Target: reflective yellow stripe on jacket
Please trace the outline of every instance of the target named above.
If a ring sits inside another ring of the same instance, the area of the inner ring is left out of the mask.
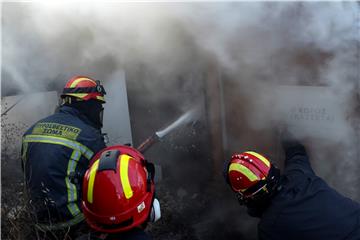
[[[78,198],[77,194],[77,190],[75,184],[71,183],[70,176],[75,173],[77,164],[82,155],[86,157],[89,161],[93,155],[93,153],[90,149],[78,142],[64,138],[51,136],[37,135],[26,135],[23,140],[24,143],[31,143],[29,142],[38,143],[45,143],[61,145],[65,146],[69,148],[74,149],[68,162],[67,172],[67,176],[65,178],[65,182],[67,189],[67,198],[68,202],[67,207],[73,216],[77,216],[82,213],[76,203]]]
[[[66,222],[63,222],[55,224],[38,224],[40,223],[35,224],[35,227],[40,230],[43,231],[51,231],[63,229],[74,225],[79,223],[85,219],[84,215],[82,213],[76,216],[72,219]]]
[[[37,142],[55,144],[63,145],[65,146],[81,152],[81,154],[85,156],[86,158],[90,160],[94,153],[88,148],[80,143],[75,141],[64,138],[51,136],[37,135],[28,135],[24,137],[24,142]]]
[[[81,212],[79,208],[75,202],[76,202],[78,198],[77,195],[77,190],[75,184],[72,183],[69,177],[70,175],[75,173],[76,167],[81,155],[80,151],[74,150],[68,163],[67,172],[67,176],[65,177],[65,181],[67,188],[68,198],[68,202],[67,207],[73,216],[77,215]]]

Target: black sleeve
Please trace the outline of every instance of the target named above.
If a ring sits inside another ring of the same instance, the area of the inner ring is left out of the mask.
[[[117,240],[121,239],[128,240],[153,240],[153,238],[151,236],[141,229],[137,228],[135,228],[129,231],[117,234],[109,234],[108,238],[105,239],[107,240]]]
[[[311,166],[305,147],[296,139],[291,135],[290,134],[286,134],[282,139],[282,143],[285,154],[285,172],[287,172],[295,170],[301,171],[305,173],[314,173]]]

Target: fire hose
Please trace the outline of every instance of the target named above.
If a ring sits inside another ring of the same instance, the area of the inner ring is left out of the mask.
[[[165,128],[161,130],[157,131],[152,135],[149,137],[138,146],[137,149],[142,153],[146,152],[149,148],[159,141],[168,134],[179,127],[187,124],[188,123],[195,121],[197,111],[197,107],[188,111],[181,116],[180,117]]]
[[[5,115],[13,108],[21,101],[23,100],[25,96],[22,96],[22,97],[15,102],[15,103],[2,113],[1,112],[1,117]]]

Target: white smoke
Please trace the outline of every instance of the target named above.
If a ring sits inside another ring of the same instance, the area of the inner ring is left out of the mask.
[[[347,79],[354,70],[356,33],[354,20],[360,8],[356,2],[314,3],[242,3],[93,3],[72,3],[68,2],[46,3],[3,3],[3,69],[18,83],[18,87],[25,90],[26,82],[44,82],[63,74],[69,75],[80,70],[100,77],[117,68],[141,63],[155,70],[160,76],[172,76],[185,70],[189,70],[191,66],[212,58],[225,68],[247,81],[256,74],[266,77],[268,82],[273,82],[275,78],[286,78],[288,82],[300,80],[286,71],[284,64],[300,49],[309,48],[322,52],[330,52],[332,57],[321,70],[325,81],[336,85],[340,79]],[[103,66],[99,74],[97,64],[111,57],[113,65]],[[349,72],[348,62],[352,68]],[[294,74],[294,68],[289,70]]]
[[[255,147],[264,143],[262,150],[268,150],[275,139],[264,131],[269,128],[269,117],[273,118],[272,104],[277,100],[276,88],[280,85],[295,85],[324,86],[331,90],[346,114],[345,118],[349,123],[344,132],[349,130],[354,119],[359,119],[359,113],[354,110],[359,103],[353,100],[359,85],[360,5],[356,2],[213,2],[177,3],[145,2],[131,3],[59,2],[55,3],[2,3],[2,91],[5,95],[14,90],[25,92],[50,88],[52,83],[61,87],[68,77],[77,74],[88,75],[105,81],[120,69],[131,72],[137,72],[139,86],[153,93],[150,99],[140,94],[136,96],[145,102],[166,99],[169,92],[179,101],[179,108],[186,102],[193,104],[173,84],[181,75],[195,81],[184,81],[184,88],[193,94],[194,85],[214,62],[226,77],[224,84],[224,92],[229,134],[230,150],[242,150],[238,147]],[[354,198],[360,199],[359,190],[354,182],[359,182],[356,173],[359,165],[356,161],[354,142],[356,137],[351,135],[346,140],[322,139],[320,151],[313,151],[312,157],[321,159],[313,165],[333,185],[339,190]],[[350,169],[345,178],[341,177],[343,172]],[[256,135],[248,133],[255,130]]]

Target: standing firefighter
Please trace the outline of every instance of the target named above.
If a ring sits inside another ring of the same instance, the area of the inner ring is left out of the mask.
[[[106,239],[147,240],[152,238],[143,231],[149,221],[154,222],[158,220],[161,216],[159,201],[155,197],[155,192],[154,179],[155,169],[153,164],[145,160],[142,154],[136,150],[130,147],[117,145],[107,148],[97,154],[93,159],[90,167],[87,171],[83,180],[82,203],[84,214],[88,223],[95,231],[82,237],[81,239]]]
[[[282,142],[286,156],[284,173],[280,176],[280,170],[265,157],[255,152],[247,152],[233,155],[226,169],[226,179],[237,196],[240,204],[247,205],[249,215],[262,218],[258,225],[258,236],[260,240],[302,240],[306,239],[333,240],[360,240],[360,205],[352,200],[341,195],[325,183],[320,177],[316,176],[311,166],[307,155],[304,146],[289,136]]]
[[[66,237],[58,236],[63,233],[71,234],[77,224],[83,221],[84,217],[81,210],[81,187],[82,179],[94,154],[106,146],[101,132],[103,108],[105,91],[100,82],[84,76],[77,76],[69,80],[63,90],[61,106],[56,113],[39,121],[27,130],[23,136],[22,153],[22,161],[25,174],[25,180],[31,211],[35,219],[36,227],[46,234],[46,238],[52,235],[61,239]]]

